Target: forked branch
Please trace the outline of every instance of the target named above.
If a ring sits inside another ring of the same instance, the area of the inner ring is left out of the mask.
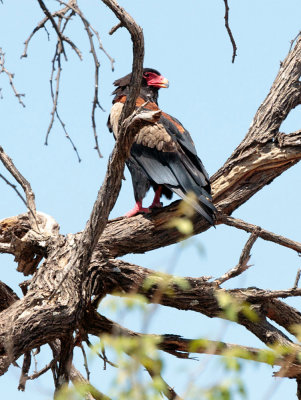
[[[24,107],[25,107],[25,105],[22,100],[22,98],[23,96],[24,98],[25,94],[19,93],[16,88],[13,81],[14,77],[14,74],[9,71],[5,66],[5,54],[0,46],[0,74],[2,73],[6,74],[9,80],[9,83],[12,89],[20,104]],[[1,87],[0,89],[0,98],[2,98]]]
[[[250,257],[250,252],[252,247],[259,235],[259,230],[255,230],[250,236],[243,249],[240,257],[238,265],[231,269],[226,273],[219,278],[215,280],[215,283],[219,285],[230,279],[231,279],[239,275],[245,271],[251,266],[248,264]]]

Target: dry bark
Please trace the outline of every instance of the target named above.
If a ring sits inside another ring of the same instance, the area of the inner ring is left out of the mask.
[[[145,216],[140,215],[108,221],[108,216],[118,196],[125,162],[137,128],[144,123],[146,116],[133,114],[135,101],[139,91],[142,72],[144,48],[142,30],[128,14],[113,0],[103,0],[122,22],[116,27],[125,26],[131,34],[134,54],[132,86],[120,120],[119,135],[109,163],[104,183],[100,189],[89,220],[83,231],[65,236],[59,234],[59,227],[52,217],[42,213],[36,213],[33,194],[27,181],[23,180],[29,213],[8,218],[0,222],[0,252],[14,254],[20,273],[33,275],[23,298],[19,299],[5,284],[0,283],[0,374],[4,374],[12,362],[22,355],[26,354],[22,385],[27,376],[28,354],[32,349],[47,344],[53,344],[59,339],[63,346],[48,368],[55,370],[55,382],[57,390],[76,375],[71,366],[74,343],[73,333],[78,332],[83,339],[87,334],[98,335],[102,333],[136,335],[140,334],[128,331],[96,313],[97,304],[108,294],[143,294],[150,302],[183,310],[191,310],[213,318],[228,318],[221,308],[217,299],[220,293],[229,293],[239,305],[248,302],[259,317],[256,321],[248,319],[240,309],[236,322],[244,326],[268,346],[280,343],[291,351],[288,356],[278,356],[277,363],[281,366],[280,375],[297,379],[299,393],[301,368],[297,355],[300,351],[300,346],[289,339],[285,332],[295,334],[292,324],[301,324],[301,313],[276,298],[301,295],[301,290],[296,288],[274,292],[255,288],[241,288],[233,290],[226,290],[220,287],[221,283],[245,270],[250,248],[257,236],[300,252],[301,244],[253,225],[228,217],[231,213],[256,193],[301,159],[301,131],[285,135],[279,131],[282,123],[292,109],[301,103],[300,77],[301,73],[301,37],[297,39],[296,44],[282,63],[278,74],[267,97],[258,110],[248,133],[223,166],[211,178],[214,202],[218,210],[217,223],[225,223],[252,233],[237,267],[214,282],[205,277],[197,278],[186,277],[188,287],[184,289],[173,277],[166,274],[158,275],[153,271],[115,258],[131,253],[142,253],[175,243],[186,238],[176,229],[167,228],[167,223],[173,218],[179,216],[178,202]],[[164,335],[159,348],[176,356],[189,357],[189,348],[187,342],[177,336]],[[198,216],[193,216],[194,235],[209,229],[208,223]],[[220,354],[231,345],[216,346],[212,354]],[[155,283],[146,289],[143,282],[155,276]],[[254,360],[257,355],[256,349],[248,348]],[[166,293],[166,289],[174,291],[174,296]],[[281,330],[273,326],[273,321],[280,326]],[[3,161],[5,152],[0,148]],[[157,117],[149,114],[148,119]],[[207,350],[199,347],[198,352]]]

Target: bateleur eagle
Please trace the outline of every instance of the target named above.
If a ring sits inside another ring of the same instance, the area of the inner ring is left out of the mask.
[[[176,118],[162,112],[159,120],[155,123],[150,123],[142,127],[136,135],[130,152],[130,156],[126,163],[131,174],[136,204],[134,208],[125,215],[129,217],[141,212],[149,212],[149,208],[142,208],[142,201],[151,185],[156,193],[150,208],[161,207],[160,198],[164,194],[169,200],[174,192],[183,199],[187,199],[197,212],[203,216],[210,224],[214,225],[214,218],[215,208],[212,201],[209,177],[201,161],[197,155],[195,147],[189,133]],[[144,110],[159,110],[158,103],[158,89],[168,87],[168,80],[157,71],[149,68],[144,68],[141,89],[136,102],[136,108],[140,107]],[[118,130],[118,123],[129,89],[131,73],[113,82],[115,86],[113,104],[108,122],[109,129],[116,138]],[[197,201],[186,195],[192,191],[197,197]]]

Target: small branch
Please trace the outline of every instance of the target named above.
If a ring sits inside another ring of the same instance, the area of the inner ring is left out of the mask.
[[[108,364],[115,368],[118,368],[118,365],[112,362],[107,358],[106,353],[103,345],[101,348],[101,354],[98,352],[96,352],[97,356],[101,359],[103,360],[104,365],[103,370],[106,370],[106,364]],[[92,349],[94,347],[87,337],[86,340],[87,345]],[[96,349],[92,350],[95,351],[95,350]]]
[[[214,281],[215,283],[219,285],[230,279],[231,279],[239,275],[245,271],[251,266],[247,264],[250,258],[250,252],[253,245],[258,237],[260,231],[258,230],[254,230],[250,236],[243,249],[240,257],[238,265],[231,269],[226,273],[219,278]]]
[[[19,286],[24,296],[27,294],[29,286],[32,280],[30,279],[24,281],[20,283],[19,282]]]
[[[24,358],[21,375],[19,382],[18,390],[22,391],[26,391],[25,390],[26,381],[30,378],[28,378],[28,372],[30,368],[31,362],[31,356],[30,351],[29,351],[24,354]]]
[[[84,365],[86,372],[87,376],[87,380],[89,383],[90,379],[90,372],[89,370],[87,358],[85,350],[81,342],[79,345],[80,349],[81,348],[84,360]]]
[[[301,400],[301,378],[297,378],[296,380],[297,384],[297,394],[296,392],[298,400]]]
[[[24,45],[24,49],[23,53],[20,57],[20,58],[24,58],[28,56],[27,52],[29,43],[32,38],[36,32],[42,28],[43,27],[45,27],[45,23],[48,21],[48,17],[46,17],[41,21],[40,21],[36,27],[34,29],[27,39],[25,40]],[[48,34],[48,41],[49,39],[49,32]]]
[[[0,145],[0,159],[6,168],[12,175],[21,186],[25,192],[26,198],[26,205],[29,211],[29,219],[33,227],[38,228],[35,200],[35,196],[33,192],[30,184],[23,176],[16,167],[10,157],[6,154]],[[17,189],[15,189],[17,192],[18,193]],[[22,196],[21,197],[23,200]]]
[[[34,373],[26,378],[29,380],[34,380],[38,378],[45,373],[54,366],[54,365],[57,361],[57,359],[54,359],[43,368],[41,370]]]
[[[40,6],[47,18],[48,19],[50,20],[53,27],[57,34],[60,45],[66,61],[67,61],[67,58],[64,47],[64,43],[63,43],[66,38],[62,36],[62,34],[52,15],[47,8],[42,0],[38,0],[38,2]]]
[[[248,223],[242,220],[238,219],[225,215],[219,215],[218,220],[222,223],[226,225],[235,227],[244,231],[252,233],[258,231],[258,236],[263,239],[269,241],[273,242],[280,245],[291,249],[296,251],[297,253],[301,253],[301,243],[292,240],[266,230],[259,227],[259,226]]]
[[[70,378],[70,372],[72,363],[73,353],[73,347],[74,347],[72,334],[71,334],[61,339],[61,343],[59,357],[59,362],[56,381],[55,384],[55,392],[57,393],[66,385],[68,385]]]
[[[236,55],[237,55],[237,46],[234,39],[232,32],[229,25],[229,11],[228,0],[224,0],[225,8],[225,17],[224,15],[225,22],[225,26],[227,31],[233,48],[232,63],[234,63]]]
[[[40,352],[40,347],[38,347],[34,350],[31,351],[34,362],[34,372],[37,372],[38,370],[38,362],[36,357]]]
[[[5,73],[8,77],[10,85],[15,95],[18,99],[19,103],[24,107],[26,106],[20,98],[25,96],[25,94],[20,94],[16,89],[13,82],[14,74],[8,71],[5,67],[5,54],[0,46],[0,74],[3,73]]]
[[[152,379],[156,378],[157,381],[159,379],[161,384],[162,390],[159,391],[163,394],[164,394],[167,399],[172,400],[183,400],[175,391],[173,388],[168,385],[168,384],[157,371],[152,368],[152,365],[154,365],[154,361],[149,357],[146,356],[143,360],[143,361],[139,359],[138,361],[142,364],[149,374]]]
[[[73,364],[71,364],[70,369],[70,379],[74,385],[80,384],[84,385],[86,391],[85,396],[86,400],[111,400],[110,398],[103,394],[99,391],[86,380],[81,373],[77,370]],[[50,344],[54,357],[53,364],[52,368],[55,370],[56,360],[58,359],[61,352],[61,345],[58,339],[51,343]],[[58,371],[54,371],[54,376],[55,382],[57,379],[57,372]]]
[[[113,65],[114,61],[103,48],[98,32],[94,29],[85,17],[81,10],[76,6],[68,5],[62,1],[58,0],[60,3],[65,5],[74,11],[80,17],[82,21],[87,34],[90,45],[90,52],[93,58],[95,68],[94,89],[94,96],[92,104],[92,110],[91,117],[93,130],[94,134],[95,144],[95,148],[100,158],[103,158],[99,148],[98,141],[98,137],[96,129],[95,115],[95,111],[97,107],[102,108],[99,102],[98,94],[99,88],[99,69],[100,65],[95,49],[93,39],[93,31],[98,38],[100,50],[101,48],[109,58],[111,62],[112,68],[113,69]]]
[[[293,289],[297,289],[299,282],[301,274],[301,269],[299,268],[297,272],[296,279],[295,277],[295,282],[293,288]]]
[[[48,143],[48,138],[54,122],[55,114],[65,134],[65,136],[70,142],[77,156],[79,163],[81,160],[78,151],[66,129],[66,126],[59,114],[57,109],[60,81],[60,77],[62,69],[61,64],[61,54],[64,54],[66,62],[67,58],[64,46],[64,42],[68,43],[78,56],[81,61],[82,59],[82,54],[75,44],[67,37],[63,33],[74,12],[71,7],[75,0],[69,0],[70,6],[68,5],[64,8],[53,13],[49,11],[42,0],[38,0],[40,6],[46,16],[43,20],[39,22],[25,42],[25,46],[24,51],[20,58],[27,57],[27,50],[29,42],[37,31],[43,27],[46,29],[45,25],[48,20],[50,20],[58,36],[55,53],[52,62],[52,68],[50,81],[51,93],[53,104],[50,122],[47,131],[45,141],[46,146]],[[57,68],[56,81],[56,85],[55,96],[53,89],[53,80],[54,72]],[[59,19],[57,24],[55,20],[56,16]],[[65,22],[62,27],[62,21],[64,18]],[[70,10],[71,10],[71,14],[66,15]],[[46,31],[48,35],[47,29]]]
[[[78,14],[84,24],[85,28],[88,27],[87,33],[90,41],[90,37],[93,41],[93,32],[97,38],[99,49],[106,55],[110,62],[112,71],[114,71],[114,65],[115,61],[104,48],[98,31],[94,28],[86,18],[83,13],[79,8],[76,3],[76,1],[73,5],[72,1],[67,4],[61,0],[57,0],[60,4],[64,4],[67,8],[71,9],[75,12],[74,13]]]
[[[124,26],[122,22],[119,22],[118,24],[111,28],[110,32],[109,30],[109,35],[113,35],[118,29]]]
[[[27,208],[27,203],[25,199],[17,188],[17,186],[16,185],[12,183],[1,174],[0,173],[0,178],[8,185],[13,188],[13,189],[17,194],[18,196],[22,201],[25,205]]]
[[[298,33],[295,37],[295,38],[291,40],[290,44],[289,53],[291,51],[294,44],[296,40],[297,40],[301,33],[301,31],[299,32]]]
[[[93,311],[91,309],[85,318],[85,328],[88,333],[97,336],[104,334],[124,337],[130,337],[139,339],[148,337],[159,340],[157,346],[159,350],[166,352],[178,358],[185,359],[190,359],[190,353],[220,355],[231,355],[234,357],[270,364],[269,359],[265,359],[261,356],[265,350],[246,346],[227,343],[220,341],[216,341],[205,339],[187,339],[180,336],[171,334],[157,335],[143,334],[132,331],[123,327],[117,323]],[[285,365],[287,361],[286,357],[274,354],[275,358],[272,364],[281,366]],[[295,352],[295,347],[292,347],[292,351]],[[267,350],[273,354],[273,350]],[[299,367],[301,373],[301,364]]]
[[[120,21],[129,32],[133,43],[133,57],[132,74],[130,84],[130,89],[120,117],[119,126],[121,126],[122,122],[134,111],[135,107],[136,100],[139,94],[141,85],[142,75],[143,70],[144,48],[144,39],[143,32],[141,28],[129,14],[120,6],[119,6],[115,0],[102,0],[102,2],[108,6],[113,12]],[[119,132],[119,136],[124,135],[124,130]]]
[[[85,395],[87,400],[94,400],[92,399],[99,400],[110,400],[112,399],[102,393],[89,383],[76,368],[72,365],[71,368],[70,374],[70,378],[73,384],[75,385],[79,384],[83,384],[86,389],[86,393]]]
[[[297,289],[293,288],[284,290],[272,290],[274,291],[261,289],[250,287],[252,288],[240,289],[232,289],[228,291],[229,294],[234,295],[236,294],[241,295],[245,298],[246,301],[252,301],[256,300],[257,301],[261,299],[285,298],[292,297],[296,297],[301,296],[301,289]]]
[[[57,109],[58,101],[60,86],[60,80],[62,68],[61,65],[61,60],[62,48],[58,41],[56,48],[54,56],[52,60],[52,67],[50,80],[51,98],[52,96],[53,107],[51,113],[51,119],[47,131],[45,141],[45,145],[48,145],[48,138],[54,122],[54,116],[56,115],[60,123],[65,134],[65,137],[70,141],[71,145],[77,156],[78,162],[82,162],[77,149],[73,141],[67,131],[66,126],[59,114]],[[55,94],[53,88],[53,80],[54,72],[57,68],[57,73],[55,77],[56,83]],[[62,33],[65,29],[67,24],[70,19],[73,12],[67,17],[64,25],[62,29]],[[58,26],[61,27],[61,23],[62,19],[60,18]]]

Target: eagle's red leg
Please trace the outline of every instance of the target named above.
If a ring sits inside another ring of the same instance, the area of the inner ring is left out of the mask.
[[[162,192],[162,186],[159,186],[157,190],[155,191],[155,195],[152,203],[150,207],[149,207],[150,209],[154,208],[158,208],[162,207],[162,203],[160,201],[161,196]]]
[[[126,217],[130,217],[142,212],[143,213],[148,213],[150,212],[149,208],[143,208],[142,205],[142,201],[137,201],[133,209],[126,213],[125,216]]]

